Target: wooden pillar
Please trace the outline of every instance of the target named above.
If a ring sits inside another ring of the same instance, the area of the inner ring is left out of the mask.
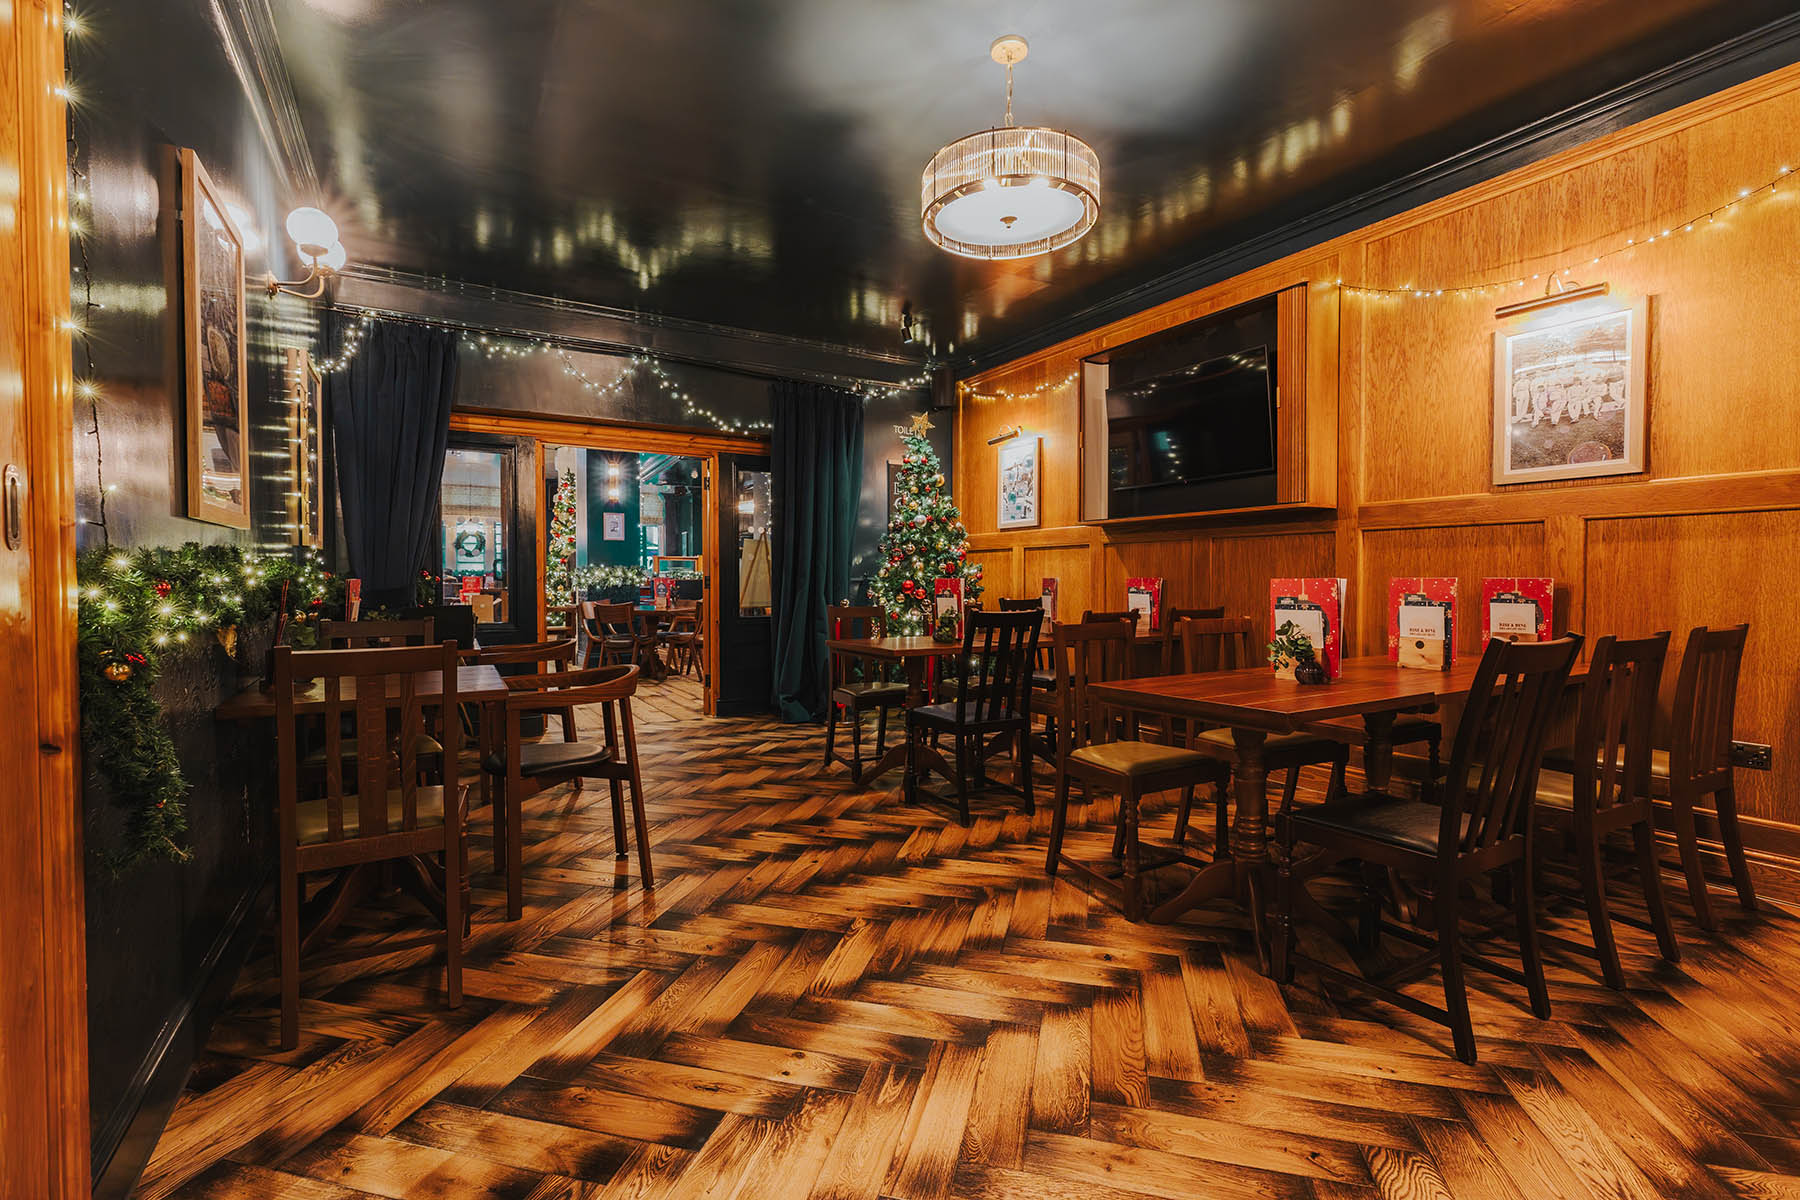
[[[84,920],[75,631],[73,449],[68,246],[61,0],[0,0],[0,214],[9,235],[0,239],[0,466],[18,500],[16,521],[0,520],[0,690],[15,717],[0,728],[0,965],[0,1195],[67,1200],[89,1195],[89,1169]]]

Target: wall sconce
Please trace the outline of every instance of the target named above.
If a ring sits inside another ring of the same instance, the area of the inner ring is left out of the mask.
[[[1021,426],[1013,425],[1002,428],[998,434],[986,440],[988,445],[995,446],[1020,436],[1022,432]]]
[[[1566,287],[1554,273],[1546,284],[1546,290],[1543,296],[1498,307],[1495,311],[1495,319],[1503,319],[1558,305],[1608,294],[1609,285],[1605,283],[1587,285],[1573,284]]]
[[[295,244],[301,258],[309,267],[307,275],[295,281],[279,281],[272,273],[265,282],[269,296],[284,292],[308,300],[319,298],[323,293],[327,279],[342,270],[347,261],[347,252],[339,240],[337,227],[330,216],[317,208],[301,207],[290,212],[285,223],[286,231]],[[310,291],[300,290],[313,284]]]

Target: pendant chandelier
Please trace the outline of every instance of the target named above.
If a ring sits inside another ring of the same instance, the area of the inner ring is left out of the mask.
[[[939,149],[922,173],[922,227],[930,241],[953,254],[980,259],[1022,259],[1057,250],[1078,241],[1098,219],[1099,167],[1096,153],[1085,141],[1066,132],[1043,127],[1014,125],[1012,110],[1013,66],[1027,57],[1026,39],[1008,34],[993,41],[989,55],[1006,69],[1006,109],[1004,126],[965,136]]]

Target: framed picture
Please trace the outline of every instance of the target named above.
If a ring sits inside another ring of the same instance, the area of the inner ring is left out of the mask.
[[[1506,484],[1636,473],[1645,471],[1648,302],[1641,298],[1633,303],[1597,312],[1590,308],[1548,313],[1495,333],[1494,365],[1493,482]]]
[[[1003,444],[998,450],[998,496],[996,528],[1036,527],[1040,522],[1039,507],[1040,492],[1039,469],[1040,438],[1035,436],[1017,438]]]
[[[187,515],[194,519],[245,529],[250,525],[249,484],[250,460],[245,400],[246,378],[244,351],[245,283],[243,237],[194,152],[184,148],[179,155],[182,170],[183,292],[185,342]]]
[[[603,516],[603,541],[625,541],[625,514],[621,512],[605,512]]]
[[[315,548],[323,545],[322,431],[323,427],[322,378],[305,349],[289,348],[285,351],[287,392],[289,407],[289,435],[291,487],[288,494],[288,509],[293,544]]]

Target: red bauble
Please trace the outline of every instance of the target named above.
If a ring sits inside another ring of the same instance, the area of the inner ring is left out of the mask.
[[[166,598],[170,595],[172,588],[171,582],[165,580],[158,580],[153,585],[153,589],[159,598]]]

